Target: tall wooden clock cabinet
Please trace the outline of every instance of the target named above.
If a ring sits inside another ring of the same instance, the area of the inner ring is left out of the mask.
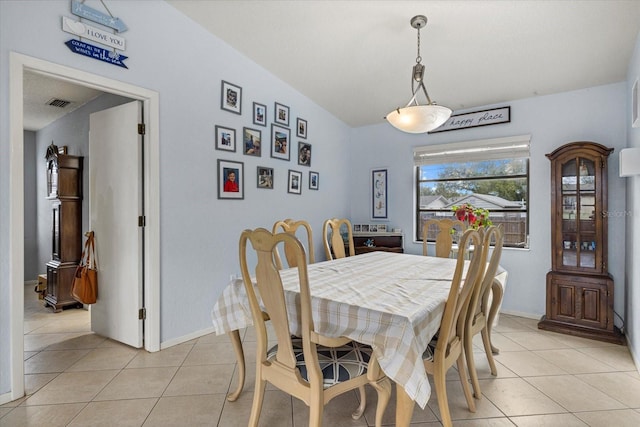
[[[46,264],[47,274],[47,286],[44,299],[46,305],[50,305],[56,313],[60,311],[66,306],[81,305],[71,296],[71,289],[74,275],[80,260],[82,251],[82,205],[83,193],[82,189],[83,157],[59,154],[56,147],[52,145],[47,152],[47,198],[50,202],[52,239],[51,244],[51,260]]]
[[[608,272],[607,255],[607,160],[613,149],[594,142],[571,142],[546,155],[551,160],[551,220],[552,268],[546,279],[546,314],[538,324],[539,328],[608,342],[623,343],[622,333],[614,326],[613,302],[614,298],[614,280]]]

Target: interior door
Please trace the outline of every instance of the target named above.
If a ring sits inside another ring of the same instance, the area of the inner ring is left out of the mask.
[[[97,302],[91,306],[91,329],[96,333],[137,348],[143,346],[143,320],[139,320],[139,309],[143,307],[143,227],[139,227],[138,218],[143,215],[142,184],[142,136],[138,134],[138,124],[142,122],[142,109],[139,100],[91,114],[89,137],[89,167],[90,229],[94,231],[98,266],[98,281],[99,285]]]

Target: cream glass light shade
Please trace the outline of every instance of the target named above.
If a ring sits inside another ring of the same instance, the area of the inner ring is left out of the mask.
[[[452,114],[452,110],[446,107],[437,105],[414,105],[394,110],[386,116],[387,121],[399,130],[409,133],[423,133],[428,132],[437,128],[447,121]]]

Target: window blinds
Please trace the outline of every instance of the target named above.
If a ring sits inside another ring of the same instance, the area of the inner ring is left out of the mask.
[[[529,157],[530,135],[522,135],[509,137],[441,144],[416,147],[414,150],[414,162],[415,166],[448,163],[503,159],[508,158],[516,158]]]

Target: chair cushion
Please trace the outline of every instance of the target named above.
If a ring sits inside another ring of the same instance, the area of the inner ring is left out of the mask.
[[[355,342],[350,342],[340,347],[326,347],[317,345],[318,358],[323,377],[323,388],[326,389],[334,385],[365,374],[371,357],[372,351],[371,347]],[[293,350],[297,361],[297,366],[302,377],[308,381],[307,371],[304,359],[302,344],[302,338],[296,337],[292,337]],[[269,350],[267,354],[267,360],[275,359],[278,346],[276,345]]]

